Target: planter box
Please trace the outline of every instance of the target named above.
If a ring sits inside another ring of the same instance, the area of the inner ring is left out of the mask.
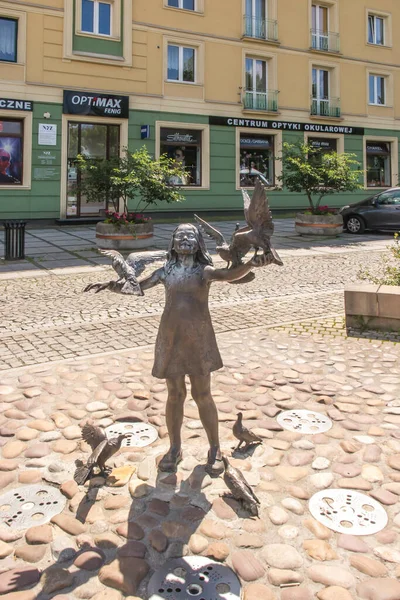
[[[96,224],[96,242],[98,247],[104,249],[127,250],[131,250],[148,247],[152,245],[153,235],[153,225],[151,222],[134,225],[130,227],[124,226],[120,227],[107,223],[101,222]]]
[[[333,215],[312,215],[301,213],[297,213],[295,220],[295,231],[301,235],[313,235],[335,237],[339,235],[343,232],[343,219],[341,214]]]
[[[371,329],[385,331],[400,332],[400,286],[391,286],[370,284],[357,285],[345,287],[345,304],[346,326],[356,329]]]

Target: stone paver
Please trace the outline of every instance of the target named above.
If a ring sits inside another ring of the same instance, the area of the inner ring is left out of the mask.
[[[52,275],[41,278],[13,279],[1,281],[2,293],[0,304],[0,369],[63,359],[150,344],[154,342],[164,301],[164,291],[161,285],[147,292],[144,298],[118,295],[108,292],[83,294],[83,289],[88,283],[113,279],[115,274],[110,267],[88,274]],[[372,250],[367,254],[363,252],[351,252],[332,255],[286,256],[283,268],[271,267],[257,270],[255,279],[249,284],[212,284],[210,302],[216,331],[221,332],[264,325],[268,326],[320,316],[343,315],[343,290],[345,283],[357,282],[357,274],[367,261],[369,270],[377,272],[381,265],[381,252]]]
[[[398,411],[400,384],[400,345],[389,341],[343,337],[339,318],[331,318],[307,331],[307,322],[267,329],[261,328],[219,334],[218,339],[225,367],[212,375],[212,387],[219,410],[222,451],[231,456],[236,443],[232,433],[231,414],[243,410],[246,425],[267,432],[262,443],[247,454],[233,453],[232,463],[240,468],[261,500],[260,519],[251,519],[236,502],[220,499],[226,489],[222,478],[211,479],[204,471],[207,443],[190,393],[186,402],[183,434],[185,455],[176,475],[157,474],[156,459],[168,448],[165,426],[165,383],[150,376],[153,348],[124,351],[113,355],[9,370],[0,375],[0,474],[13,476],[1,492],[16,488],[15,480],[25,472],[36,471],[45,482],[61,485],[68,502],[64,511],[44,527],[18,532],[0,525],[1,552],[0,593],[15,593],[9,599],[48,598],[90,598],[99,599],[146,598],[146,585],[153,571],[171,557],[197,553],[218,559],[236,570],[241,579],[245,598],[306,599],[395,599],[400,597],[399,564],[400,431]],[[133,412],[157,426],[160,439],[148,448],[123,450],[110,461],[122,486],[112,487],[99,477],[81,489],[71,482],[76,460],[87,456],[87,448],[74,439],[75,427],[90,417],[105,426]],[[355,537],[334,533],[311,518],[307,499],[322,486],[341,487],[342,481],[364,485],[365,493],[383,500],[390,520],[385,530],[373,536]],[[298,407],[329,414],[335,425],[327,433],[311,436],[282,431],[275,418],[282,409]],[[15,439],[20,430],[32,430],[37,436]],[[342,467],[352,467],[357,475],[344,477]]]

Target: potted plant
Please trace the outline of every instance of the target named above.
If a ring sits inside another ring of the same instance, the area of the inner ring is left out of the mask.
[[[325,196],[340,192],[351,192],[363,187],[359,182],[361,171],[354,154],[330,152],[326,153],[308,143],[302,143],[292,144],[284,143],[282,154],[282,174],[279,178],[283,183],[286,189],[292,192],[305,192],[309,203],[309,209],[296,215],[295,224],[296,232],[302,235],[338,236],[343,230],[343,218],[336,210],[325,206],[321,206],[321,201]]]
[[[164,154],[157,160],[153,159],[145,146],[133,153],[126,149],[123,156],[110,159],[94,160],[78,155],[77,164],[81,172],[79,191],[85,194],[88,201],[104,201],[110,208],[105,211],[105,220],[96,224],[96,239],[98,247],[109,249],[128,250],[150,246],[153,235],[153,225],[150,217],[145,215],[146,208],[159,202],[178,202],[184,199],[178,188],[169,183],[175,177],[181,175],[181,170]],[[135,202],[135,209],[129,209],[131,202]]]

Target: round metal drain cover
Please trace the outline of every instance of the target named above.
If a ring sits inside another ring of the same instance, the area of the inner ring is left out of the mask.
[[[295,432],[300,432],[306,434],[319,434],[328,431],[333,425],[331,420],[326,416],[324,414],[312,411],[302,410],[290,410],[280,413],[277,417],[277,422],[285,429]]]
[[[0,496],[0,509],[1,523],[13,529],[27,529],[33,526],[38,526],[43,524],[49,522],[52,517],[62,512],[66,503],[66,499],[57,488],[51,486],[35,484],[16,488]]]
[[[314,494],[309,501],[309,509],[314,518],[327,527],[337,532],[346,534],[357,535],[372,535],[382,530],[387,525],[388,519],[386,511],[378,502],[366,495],[353,490],[343,489],[326,489]]]
[[[152,575],[148,585],[148,592],[149,600],[240,600],[241,586],[238,578],[234,572],[228,567],[205,557],[197,556],[192,556],[168,561]]]
[[[124,433],[130,435],[122,442],[122,447],[144,447],[156,441],[158,437],[157,429],[148,423],[136,422],[122,422],[120,423],[115,423],[106,428],[105,432],[109,439]]]

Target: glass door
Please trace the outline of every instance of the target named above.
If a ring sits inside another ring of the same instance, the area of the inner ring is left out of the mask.
[[[328,21],[328,8],[324,6],[316,5],[312,4],[312,47],[319,50],[329,51],[329,37],[328,30],[329,32]]]
[[[266,61],[250,58],[246,58],[246,107],[263,110],[267,110],[267,65]]]
[[[322,115],[329,115],[329,71],[323,69],[313,68],[312,71],[312,92],[313,114]]]
[[[70,122],[68,125],[68,155],[67,178],[67,217],[77,217],[100,216],[103,211],[108,208],[106,201],[94,202],[89,202],[85,195],[79,192],[79,185],[82,175],[77,167],[76,160],[77,155],[80,154],[86,158],[93,161],[112,158],[119,155],[119,145],[120,129],[119,125],[115,125],[91,123],[82,123]]]
[[[266,5],[266,0],[246,0],[246,35],[253,37],[265,39],[266,37],[266,20],[267,16]]]

